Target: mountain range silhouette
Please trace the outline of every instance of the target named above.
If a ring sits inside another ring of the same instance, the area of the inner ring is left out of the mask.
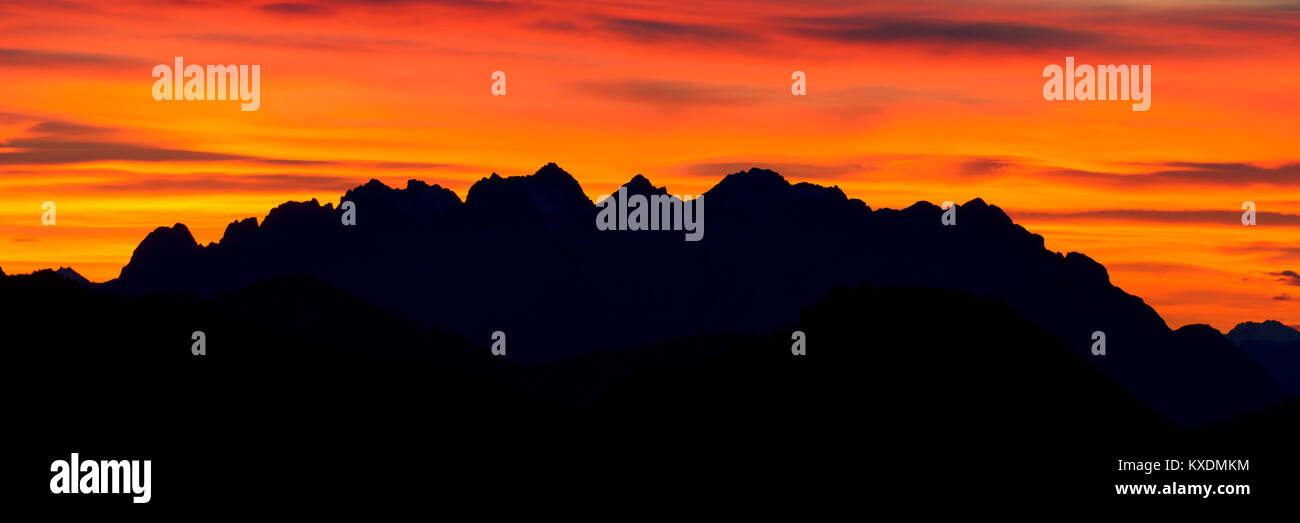
[[[175,290],[208,297],[278,276],[306,273],[395,312],[425,327],[439,327],[484,344],[495,330],[507,333],[509,357],[520,362],[546,362],[599,350],[625,349],[690,336],[732,332],[765,333],[796,321],[799,312],[835,288],[861,286],[954,289],[1005,300],[1013,309],[1053,333],[1165,417],[1191,426],[1278,404],[1287,393],[1259,362],[1211,327],[1195,324],[1172,331],[1150,306],[1110,284],[1106,268],[1082,254],[1048,252],[1042,238],[1015,224],[998,208],[976,199],[959,206],[955,226],[941,225],[941,208],[923,201],[902,210],[874,209],[833,187],[788,182],[776,172],[756,168],[728,175],[707,192],[704,239],[685,243],[679,231],[599,231],[593,226],[597,209],[573,177],[552,162],[529,176],[487,177],[473,184],[463,202],[450,190],[411,179],[403,190],[391,188],[374,179],[342,196],[356,206],[356,225],[344,226],[334,203],[290,202],[274,208],[260,224],[254,217],[230,223],[220,241],[202,247],[183,224],[157,228],[140,243],[119,277],[98,287],[128,296]],[[936,302],[929,331],[912,333],[918,338],[944,332],[952,322]],[[639,174],[625,185],[628,195],[666,193]],[[1106,333],[1107,355],[1090,355],[1093,331]],[[865,351],[880,333],[863,331],[860,342]],[[999,339],[973,340],[996,351]]]
[[[816,500],[855,499],[865,490],[888,504],[919,502],[933,491],[916,485],[964,485],[945,494],[950,500],[996,500],[1005,484],[1035,499],[1108,499],[1110,484],[1134,480],[1113,467],[1116,456],[1219,455],[1267,464],[1221,480],[1265,485],[1256,499],[1294,483],[1300,401],[1285,398],[1296,332],[1278,323],[1242,324],[1227,337],[1204,325],[1170,330],[1150,307],[1110,284],[1104,268],[1081,254],[1055,254],[999,210],[977,199],[958,207],[957,226],[942,226],[939,207],[923,202],[903,210],[874,210],[834,188],[789,183],[776,173],[756,168],[728,176],[706,194],[703,239],[685,242],[680,231],[597,231],[594,205],[569,174],[551,164],[532,176],[484,178],[463,202],[450,190],[414,181],[397,190],[373,180],[342,197],[355,205],[357,225],[343,226],[336,205],[294,201],[228,226],[220,242],[201,247],[182,223],[150,232],[116,280],[94,285],[67,268],[0,277],[0,307],[12,394],[21,397],[10,416],[19,431],[15,469],[39,477],[72,449],[153,458],[166,473],[151,503],[191,507],[240,484],[236,506],[254,500],[278,503],[494,503],[504,491],[514,500],[565,498],[575,492],[607,499],[664,488],[738,499]],[[294,471],[293,481],[216,464],[259,463]],[[1018,464],[1046,458],[1054,460],[1044,482],[1027,482]],[[626,194],[666,194],[640,174],[626,184]],[[43,481],[21,484],[19,498],[51,500]],[[493,330],[508,334],[508,358],[490,355]],[[877,471],[848,482],[821,466]],[[1090,354],[1093,330],[1107,333],[1107,355]],[[206,333],[207,355],[191,355],[192,332]],[[791,355],[793,331],[805,333],[808,355]],[[1181,482],[1208,480],[1200,472],[1163,477]]]

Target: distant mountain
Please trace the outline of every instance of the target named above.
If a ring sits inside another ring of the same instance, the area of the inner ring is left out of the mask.
[[[1261,323],[1251,322],[1244,322],[1235,326],[1226,336],[1235,343],[1248,342],[1261,342],[1284,343],[1300,341],[1300,331],[1274,320],[1267,320]]]
[[[55,271],[55,273],[83,287],[92,287],[94,284],[71,268],[65,267],[61,267]]]
[[[1261,323],[1247,322],[1239,324],[1229,331],[1227,337],[1240,348],[1260,363],[1269,373],[1291,396],[1300,397],[1300,332],[1275,320],[1269,320]]]
[[[600,231],[594,226],[598,210],[570,174],[551,163],[530,176],[486,177],[473,185],[463,203],[452,191],[413,180],[400,190],[373,180],[347,192],[342,199],[355,205],[356,226],[344,226],[334,203],[290,202],[273,209],[260,225],[254,217],[231,224],[220,242],[200,247],[183,224],[155,229],[137,248],[120,277],[103,288],[130,296],[172,289],[210,296],[281,275],[307,273],[426,326],[440,326],[481,344],[497,329],[507,334],[510,358],[523,362],[550,361],[597,350],[628,348],[689,336],[729,332],[762,333],[793,323],[803,309],[839,286],[922,287],[959,290],[998,299],[1068,343],[1072,348],[1160,413],[1181,423],[1197,424],[1276,404],[1285,394],[1261,366],[1212,328],[1184,328],[1174,333],[1148,305],[1110,284],[1106,269],[1083,254],[1049,252],[1040,237],[1013,223],[1001,210],[976,199],[958,207],[956,226],[942,225],[940,208],[924,201],[902,210],[874,210],[835,187],[790,183],[774,171],[755,169],[728,175],[705,194],[702,240],[685,242],[682,231]],[[625,185],[627,197],[665,192],[640,174]],[[955,321],[936,302],[930,321],[940,332]],[[1090,354],[1095,330],[1106,333],[1106,356]],[[862,332],[862,345],[870,346],[871,332]],[[996,348],[997,338],[977,341]]]

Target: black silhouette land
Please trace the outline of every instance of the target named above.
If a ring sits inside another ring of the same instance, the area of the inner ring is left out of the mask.
[[[91,285],[67,270],[0,276],[0,314],[17,403],[14,417],[32,451],[20,463],[40,475],[53,458],[71,451],[149,456],[155,463],[154,503],[275,502],[519,503],[532,496],[563,504],[589,497],[713,498],[820,508],[826,501],[903,503],[919,499],[1114,499],[1113,483],[1146,481],[1115,472],[1115,459],[1212,457],[1255,460],[1252,472],[1203,473],[1187,481],[1261,484],[1257,497],[1282,496],[1294,481],[1297,332],[1278,323],[1242,324],[1226,336],[1205,325],[1171,330],[1150,306],[1110,284],[1105,268],[1080,253],[1055,254],[996,207],[977,199],[960,206],[955,227],[940,224],[940,208],[923,202],[903,210],[875,210],[833,188],[791,183],[761,168],[729,175],[705,195],[704,238],[686,243],[679,231],[597,231],[594,206],[571,175],[551,163],[531,176],[486,178],[473,185],[463,203],[452,191],[414,181],[397,190],[372,180],[341,198],[355,204],[357,225],[343,226],[335,205],[295,201],[229,226],[220,242],[200,247],[181,223],[149,233],[115,281]],[[628,195],[664,192],[639,175],[626,184]],[[495,330],[507,333],[508,357],[494,357],[488,349]],[[205,332],[208,355],[191,355],[191,333]],[[1092,331],[1107,335],[1107,355],[1091,355]],[[807,355],[791,355],[793,331],[806,333]],[[48,498],[48,490],[31,488],[22,495]]]

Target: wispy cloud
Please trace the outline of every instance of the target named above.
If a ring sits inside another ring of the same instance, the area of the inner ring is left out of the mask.
[[[624,101],[655,105],[684,106],[695,105],[726,106],[751,105],[761,100],[761,95],[754,87],[743,85],[714,84],[701,82],[651,79],[612,79],[579,82],[575,84],[576,88],[592,95]]]
[[[231,43],[244,46],[263,48],[269,47],[298,49],[316,51],[360,53],[371,53],[389,51],[395,49],[413,49],[422,47],[426,44],[415,40],[406,39],[349,35],[274,33],[208,33],[197,33],[173,34],[168,37],[181,41],[224,44]]]
[[[608,18],[596,26],[601,32],[644,43],[685,42],[700,44],[724,44],[750,43],[760,39],[755,35],[737,30],[725,25],[717,24],[702,24],[633,18]]]
[[[1284,270],[1277,272],[1270,272],[1269,275],[1277,278],[1277,281],[1292,286],[1300,286],[1300,273],[1290,270]]]
[[[19,138],[0,145],[0,165],[50,165],[105,161],[164,162],[175,161],[218,161],[241,160],[264,160],[250,156],[166,148],[118,142],[100,141],[79,141],[48,138]]]
[[[239,192],[243,193],[264,192],[343,190],[356,185],[357,176],[298,173],[233,174],[205,172],[161,176],[151,175],[138,175],[131,179],[115,182],[99,183],[85,186],[85,190],[92,192],[163,193],[203,191],[208,192]]]
[[[330,161],[271,158],[244,155],[173,148],[122,141],[114,138],[115,129],[80,124],[57,120],[46,120],[28,127],[28,136],[11,139],[0,143],[0,165],[12,166],[23,165],[57,165],[104,161],[159,162],[182,162],[241,161],[280,165],[318,165],[335,163]]]
[[[1262,184],[1278,186],[1300,186],[1300,163],[1290,163],[1271,168],[1245,163],[1162,162],[1158,163],[1136,163],[1131,165],[1157,167],[1148,173],[1123,174],[1067,169],[1045,170],[1044,174],[1062,179],[1097,185],[1116,186],[1139,186],[1158,185],[1181,186],[1195,185],[1204,186],[1240,186],[1250,184]]]
[[[1103,34],[1079,31],[1048,25],[992,20],[961,20],[907,17],[875,13],[863,13],[854,15],[806,17],[792,21],[790,32],[803,37],[847,43],[870,44],[916,44],[940,46],[966,46],[997,47],[1029,51],[1049,49],[1078,49],[1109,41],[1111,37]]]
[[[131,57],[111,54],[24,49],[0,48],[0,66],[45,67],[86,66],[119,66],[140,63],[144,62]]]
[[[262,11],[279,15],[283,15],[297,17],[323,17],[335,15],[336,11],[330,7],[321,4],[300,2],[278,2],[259,5],[258,9]]]
[[[1244,242],[1220,246],[1217,251],[1221,253],[1234,254],[1245,252],[1250,252],[1258,254],[1271,261],[1300,260],[1300,246],[1288,243],[1268,242]]]
[[[1159,210],[1137,209],[1105,209],[1099,210],[1061,212],[1035,211],[1007,211],[1015,219],[1043,221],[1052,220],[1087,220],[1128,221],[1173,224],[1215,224],[1241,227],[1241,212],[1233,210]],[[1274,226],[1300,226],[1300,215],[1274,212],[1257,212],[1258,223]]]

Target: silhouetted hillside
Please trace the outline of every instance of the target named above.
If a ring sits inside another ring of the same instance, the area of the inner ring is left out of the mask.
[[[764,333],[795,320],[799,311],[837,286],[924,287],[961,290],[998,298],[1088,356],[1094,330],[1107,334],[1107,356],[1088,360],[1164,415],[1194,425],[1277,403],[1284,394],[1259,365],[1214,331],[1172,332],[1150,306],[1110,284],[1105,268],[1083,255],[1047,252],[1041,238],[1016,225],[999,209],[976,199],[959,207],[956,226],[942,226],[939,207],[923,202],[902,210],[874,210],[834,189],[804,183],[791,185],[775,172],[758,169],[731,174],[706,193],[702,240],[688,243],[680,231],[600,231],[594,226],[597,209],[570,175],[551,163],[532,176],[486,178],[473,185],[465,203],[444,188],[411,181],[405,189],[391,189],[375,180],[347,192],[343,199],[356,205],[356,226],[344,226],[335,205],[292,201],[273,210],[260,225],[252,218],[231,224],[221,242],[199,247],[183,225],[155,230],[141,243],[120,277],[103,288],[131,296],[172,289],[209,296],[280,275],[307,273],[392,310],[421,325],[447,328],[477,343],[488,343],[492,331],[507,333],[511,359],[523,362],[550,361],[595,350],[628,348],[689,336],[729,332]],[[663,191],[639,175],[628,184],[629,195]],[[953,319],[932,314],[936,325]]]
[[[72,451],[148,456],[157,462],[154,503],[197,502],[238,483],[242,505],[270,495],[280,504],[294,500],[459,502],[502,495],[556,495],[576,489],[591,495],[612,495],[666,486],[718,495],[792,495],[800,499],[841,498],[866,489],[899,503],[943,489],[957,499],[1003,496],[996,477],[1015,483],[1019,495],[1063,497],[1105,493],[1116,456],[1140,448],[1213,450],[1194,433],[1179,432],[1056,337],[992,298],[975,298],[961,290],[837,289],[805,310],[794,324],[763,334],[721,334],[686,337],[620,351],[601,351],[529,367],[491,356],[487,345],[421,326],[309,276],[286,276],[208,298],[172,293],[126,297],[84,288],[50,271],[0,278],[0,317],[17,326],[6,339],[10,387],[39,393],[16,403],[10,422],[23,428],[18,469],[43,477],[51,460]],[[1215,430],[1236,444],[1285,423],[1263,421],[1290,414],[1275,410]],[[1052,483],[1031,481],[1006,463],[1026,462],[1058,455]],[[276,474],[248,476],[240,463],[292,471],[293,483]],[[827,462],[846,470],[878,471],[852,481],[823,473]],[[191,333],[204,330],[207,355],[191,355]],[[807,356],[791,355],[793,330],[806,334]],[[49,496],[40,481],[19,496]],[[384,478],[375,482],[341,481],[337,478]]]

